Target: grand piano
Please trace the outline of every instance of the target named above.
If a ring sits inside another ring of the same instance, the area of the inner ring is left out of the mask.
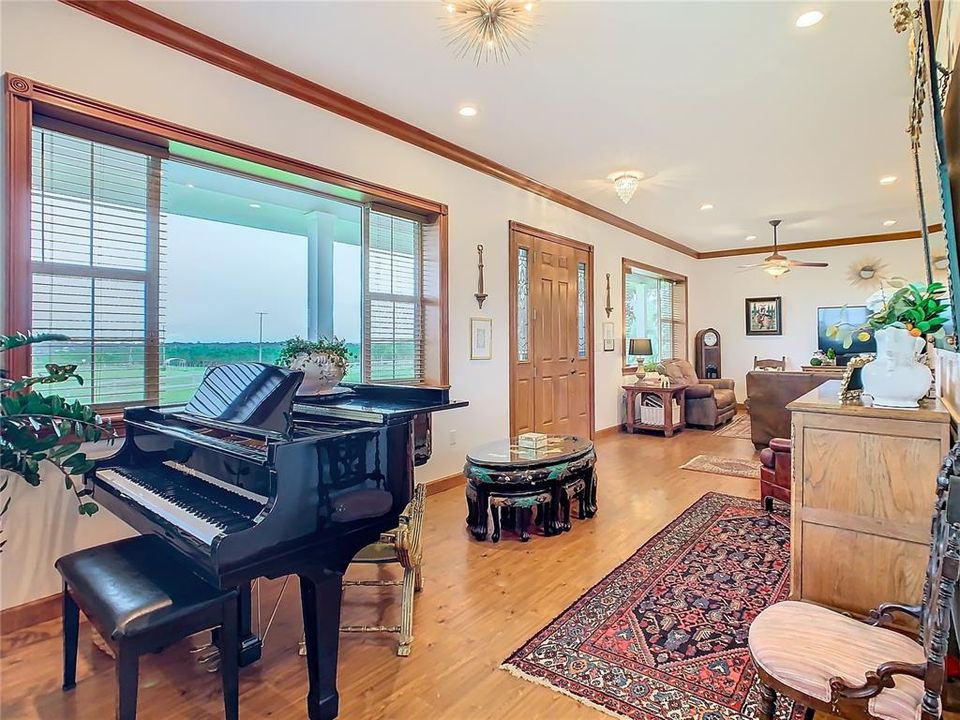
[[[309,680],[307,707],[310,720],[330,720],[338,715],[336,680],[342,575],[355,553],[394,526],[413,492],[414,465],[430,457],[430,414],[468,404],[450,401],[447,388],[349,384],[335,396],[310,398],[296,395],[303,373],[256,362],[211,367],[188,405],[175,407],[134,407],[124,411],[125,440],[117,453],[98,462],[85,478],[96,501],[140,532],[158,535],[188,558],[197,574],[219,587],[240,589],[240,665],[247,665],[260,657],[260,639],[250,631],[250,581],[260,577],[299,575]]]

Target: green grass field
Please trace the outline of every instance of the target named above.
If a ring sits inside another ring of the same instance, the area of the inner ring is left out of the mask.
[[[38,370],[48,363],[77,364],[79,374],[86,382],[81,386],[75,383],[56,385],[56,392],[67,399],[96,404],[115,404],[142,400],[144,393],[142,347],[134,344],[115,344],[98,346],[92,355],[89,345],[78,343],[47,343],[33,348],[33,365]],[[199,384],[207,367],[218,364],[259,361],[260,345],[250,342],[216,343],[169,342],[163,344],[160,369],[160,404],[176,404],[188,401]],[[374,380],[413,375],[413,343],[399,343],[374,346],[372,362]],[[360,347],[354,343],[347,343],[350,365],[343,381],[358,382],[362,379],[359,359]],[[263,362],[276,363],[282,343],[263,343]]]

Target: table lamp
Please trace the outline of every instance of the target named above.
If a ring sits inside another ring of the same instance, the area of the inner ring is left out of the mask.
[[[638,358],[638,365],[636,375],[636,382],[640,384],[645,376],[644,363],[642,358],[653,355],[651,338],[631,338],[629,341],[628,355]]]

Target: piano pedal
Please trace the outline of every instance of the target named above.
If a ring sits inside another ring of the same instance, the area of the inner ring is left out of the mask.
[[[209,673],[218,672],[220,665],[220,652],[218,647],[212,643],[208,643],[190,649],[191,654],[198,655],[197,662],[205,668]]]

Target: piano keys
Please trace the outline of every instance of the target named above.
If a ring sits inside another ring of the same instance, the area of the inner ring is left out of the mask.
[[[118,453],[98,461],[86,478],[96,501],[142,533],[156,533],[190,560],[198,574],[219,587],[241,589],[241,665],[259,659],[260,641],[250,630],[249,583],[256,578],[299,574],[308,660],[308,716],[313,720],[328,720],[337,716],[336,667],[339,636],[340,580],[354,554],[395,525],[400,512],[412,496],[414,464],[429,458],[430,413],[467,405],[450,401],[447,388],[347,385],[351,392],[331,398],[295,396],[303,373],[257,363],[239,363],[211,368],[186,407],[131,407],[124,412],[126,436]]]

